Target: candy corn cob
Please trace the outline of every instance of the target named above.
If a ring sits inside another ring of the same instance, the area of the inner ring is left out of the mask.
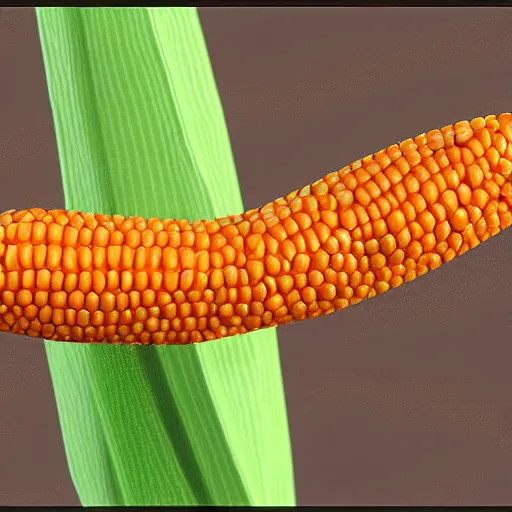
[[[512,224],[512,114],[506,113],[455,123],[391,146],[327,175],[322,179],[263,206],[240,214],[214,220],[195,221],[102,215],[60,210],[29,209],[0,214],[0,330],[57,341],[159,344],[183,344],[207,341],[328,314],[400,286],[459,256]]]

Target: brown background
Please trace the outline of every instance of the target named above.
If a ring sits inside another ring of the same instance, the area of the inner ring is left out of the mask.
[[[282,328],[279,333],[293,447],[298,504],[372,504],[455,505],[512,503],[512,343],[512,234],[510,230],[431,274],[386,295],[329,317]],[[255,207],[306,184],[358,158],[418,133],[462,119],[512,110],[512,9],[487,8],[339,8],[335,9],[265,8],[202,9],[200,14],[226,115],[246,206]],[[4,9],[0,9],[0,210],[30,206],[63,207],[63,199],[50,110],[33,9]],[[67,470],[51,383],[42,343],[2,334],[0,342],[0,505],[79,503]]]

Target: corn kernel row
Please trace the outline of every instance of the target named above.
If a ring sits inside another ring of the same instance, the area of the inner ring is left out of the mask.
[[[331,313],[404,284],[469,250],[512,224],[512,115],[507,113],[460,122],[408,139],[326,175],[323,179],[256,209],[237,215],[206,221],[196,221],[87,214],[74,211],[30,209],[0,214],[0,330],[51,340],[83,342],[181,344],[207,341]]]

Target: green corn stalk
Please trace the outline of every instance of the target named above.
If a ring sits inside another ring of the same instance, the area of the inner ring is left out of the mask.
[[[83,505],[295,505],[293,468],[276,330],[268,330],[198,345],[178,346],[111,346],[45,342],[46,349],[71,476]],[[244,210],[222,108],[196,8],[37,8],[37,18],[58,147],[66,209],[99,213],[197,219],[214,218]]]

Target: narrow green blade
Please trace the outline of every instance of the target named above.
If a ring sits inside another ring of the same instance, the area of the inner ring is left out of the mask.
[[[70,470],[83,505],[295,505],[293,469],[276,330],[269,330],[198,345],[146,347],[45,343]],[[57,140],[67,208],[100,213],[198,219],[242,212],[243,206],[224,117],[196,8],[37,8],[38,22]]]

